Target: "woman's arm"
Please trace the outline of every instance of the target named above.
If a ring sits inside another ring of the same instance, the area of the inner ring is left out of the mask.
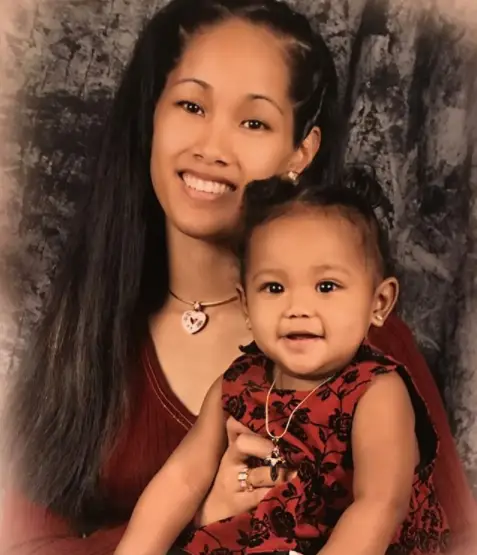
[[[211,486],[226,446],[226,437],[224,416],[221,399],[222,393],[222,377],[213,384],[206,397],[197,422],[142,494],[136,506],[125,534],[116,551],[116,555],[158,555],[165,554],[185,527],[193,518]]]
[[[415,419],[412,404],[405,384],[397,373],[378,376],[359,402],[353,422],[352,437],[352,446],[354,470],[353,485],[354,501],[342,515],[320,555],[342,555],[346,553],[357,555],[384,555],[400,525],[405,518],[409,509],[414,473],[419,457],[416,438],[414,432]]]

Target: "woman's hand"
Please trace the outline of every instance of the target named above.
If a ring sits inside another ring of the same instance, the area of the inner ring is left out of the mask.
[[[283,483],[291,478],[295,473],[290,472],[280,469],[276,482],[272,481],[270,474],[270,468],[265,466],[248,470],[248,484],[254,488],[250,491],[241,491],[238,475],[246,468],[246,460],[251,456],[264,459],[271,454],[273,446],[272,442],[254,433],[230,416],[226,424],[228,440],[228,447],[222,459],[213,485],[196,518],[196,524],[201,526],[248,511],[256,507],[273,486]]]

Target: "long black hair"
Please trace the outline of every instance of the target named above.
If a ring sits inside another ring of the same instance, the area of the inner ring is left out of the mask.
[[[106,126],[89,197],[78,214],[76,230],[67,246],[64,261],[53,284],[44,317],[24,358],[11,396],[10,409],[12,447],[20,479],[29,496],[74,523],[101,522],[103,503],[99,479],[101,467],[114,445],[115,437],[127,414],[129,381],[147,325],[148,316],[163,305],[169,287],[164,214],[154,194],[149,170],[153,129],[153,113],[169,73],[179,61],[188,38],[199,30],[235,16],[265,26],[286,42],[291,78],[290,96],[295,106],[294,142],[297,146],[315,124],[322,129],[321,149],[310,170],[317,174],[332,167],[333,147],[336,143],[337,77],[330,52],[321,37],[312,30],[306,18],[292,10],[285,2],[276,0],[172,0],[146,24],[137,42],[116,94]]]

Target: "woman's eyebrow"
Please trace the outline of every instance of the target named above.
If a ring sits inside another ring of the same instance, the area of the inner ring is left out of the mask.
[[[247,96],[247,99],[252,101],[261,100],[265,101],[272,104],[282,115],[284,115],[284,111],[278,103],[274,100],[266,95],[253,93],[249,93]]]
[[[172,84],[172,86],[177,86],[177,85],[190,82],[198,85],[205,89],[210,89],[211,85],[208,83],[200,79],[191,77],[186,77],[188,78],[184,78],[180,79]]]
[[[248,93],[246,96],[246,100],[251,101],[256,101],[258,100],[265,101],[271,104],[283,115],[284,111],[280,105],[276,101],[270,97],[266,95],[258,93]],[[188,83],[193,83],[198,85],[202,88],[206,90],[211,89],[212,85],[201,79],[193,77],[186,77],[175,81],[172,85],[173,87],[181,84]]]

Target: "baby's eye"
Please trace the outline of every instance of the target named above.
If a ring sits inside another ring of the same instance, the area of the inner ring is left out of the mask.
[[[274,295],[279,294],[284,292],[284,286],[277,282],[270,282],[265,284],[261,287],[261,291],[264,291]]]
[[[321,281],[317,286],[317,290],[321,293],[330,293],[338,289],[339,285],[332,281]]]

